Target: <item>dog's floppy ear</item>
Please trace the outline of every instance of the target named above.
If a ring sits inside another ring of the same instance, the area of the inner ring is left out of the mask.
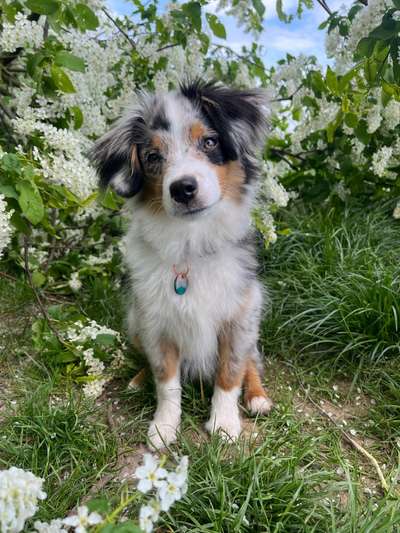
[[[181,86],[182,94],[197,104],[215,128],[219,131],[225,132],[228,123],[236,138],[243,142],[247,142],[256,147],[264,143],[267,124],[266,117],[267,113],[266,106],[267,100],[261,89],[237,89],[224,86],[214,81],[196,80]]]
[[[109,185],[120,195],[127,198],[135,195],[142,189],[144,177],[138,154],[138,145],[144,143],[146,132],[146,126],[142,117],[138,116],[132,116],[119,121],[108,133],[96,141],[96,142],[89,155],[97,170],[100,180],[100,187],[104,188]]]

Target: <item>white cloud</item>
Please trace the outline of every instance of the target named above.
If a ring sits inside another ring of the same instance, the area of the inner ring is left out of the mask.
[[[318,38],[316,38],[315,31],[307,34],[304,29],[298,30],[288,30],[280,28],[279,29],[275,28],[268,29],[268,25],[265,31],[265,46],[270,49],[278,50],[279,51],[292,53],[307,52],[311,51],[320,45]]]

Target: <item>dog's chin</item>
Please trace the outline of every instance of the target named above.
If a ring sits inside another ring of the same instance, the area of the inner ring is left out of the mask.
[[[204,206],[182,207],[174,207],[169,210],[169,214],[174,217],[187,220],[195,220],[199,218],[202,218],[209,215],[213,212],[216,205],[219,201],[212,204]]]

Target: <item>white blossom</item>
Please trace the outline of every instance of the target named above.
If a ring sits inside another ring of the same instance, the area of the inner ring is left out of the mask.
[[[139,523],[140,527],[144,532],[149,533],[153,530],[154,523],[158,521],[160,510],[160,505],[157,500],[153,499],[148,505],[144,505],[140,508],[139,517]]]
[[[159,462],[153,455],[149,454],[144,454],[144,464],[138,467],[135,472],[135,476],[139,481],[137,487],[139,491],[144,493],[149,492],[152,488],[156,486],[159,481],[163,479],[167,476],[167,472],[164,468],[160,467]]]
[[[391,99],[383,110],[383,114],[385,122],[386,127],[390,130],[392,130],[397,127],[400,123],[400,102],[393,99]]]
[[[372,169],[377,176],[383,177],[387,171],[387,167],[393,152],[392,147],[382,146],[378,151],[373,154],[372,161]]]
[[[1,533],[17,533],[23,530],[25,522],[35,514],[38,508],[38,500],[44,500],[47,494],[42,490],[43,480],[37,477],[30,472],[14,467],[7,470],[0,471],[0,529]]]
[[[15,52],[19,48],[23,48],[32,49],[41,46],[43,39],[43,32],[44,18],[41,17],[36,21],[29,20],[26,14],[19,11],[15,16],[15,20],[13,23],[7,22],[3,22],[3,29],[0,35],[0,49],[5,52]]]
[[[88,527],[95,525],[100,524],[103,520],[100,514],[96,512],[89,513],[89,509],[85,506],[79,506],[77,510],[77,514],[66,518],[63,521],[64,525],[74,528],[75,533],[86,533]]]
[[[35,521],[34,524],[34,528],[37,533],[67,533],[67,529],[64,527],[63,522],[61,519],[55,519],[48,523],[39,521]]]
[[[71,289],[75,292],[79,291],[82,287],[82,283],[79,278],[79,272],[73,272],[68,283]]]
[[[5,200],[4,195],[0,194],[0,260],[3,253],[6,248],[9,244],[11,240],[12,231],[12,227],[10,223],[10,219],[13,211],[7,211],[7,205]]]
[[[158,498],[159,496],[161,510],[168,511],[174,502],[180,499],[185,493],[187,489],[186,479],[186,475],[182,473],[170,472],[167,476],[165,480],[159,481],[158,486]]]

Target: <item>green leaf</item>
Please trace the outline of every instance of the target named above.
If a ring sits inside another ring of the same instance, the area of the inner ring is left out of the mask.
[[[31,233],[31,228],[28,224],[26,220],[21,216],[20,212],[16,211],[12,214],[11,219],[11,221],[13,225],[17,230],[19,232],[25,235],[30,235]]]
[[[64,67],[74,71],[85,72],[86,67],[83,59],[74,55],[68,51],[62,50],[55,55],[55,64],[61,67]]]
[[[99,199],[100,202],[102,206],[108,209],[114,210],[118,210],[120,207],[117,197],[115,193],[112,189],[108,188],[107,188],[105,192],[103,193]]]
[[[225,27],[220,21],[216,15],[210,13],[206,13],[206,18],[209,25],[211,29],[215,36],[224,39],[226,39],[226,31]]]
[[[115,345],[116,339],[114,335],[102,333],[96,336],[95,343],[99,345],[110,347]]]
[[[358,118],[356,114],[351,112],[345,114],[344,121],[347,126],[353,128],[357,127],[358,122]]]
[[[26,0],[25,4],[32,12],[37,13],[43,15],[52,15],[58,10],[60,6],[60,2],[57,0]]]
[[[68,351],[60,351],[53,356],[55,362],[60,363],[68,363],[73,362],[78,360],[79,358],[75,353]]]
[[[326,90],[326,86],[321,73],[322,72],[314,70],[309,73],[309,77],[312,89],[317,96],[319,95]]]
[[[378,71],[378,66],[377,62],[373,59],[367,59],[364,65],[364,74],[366,79],[369,84],[373,84],[376,78]]]
[[[282,0],[276,0],[276,11],[279,19],[283,22],[288,23],[292,21],[293,17],[293,15],[287,15],[283,10],[283,5]]]
[[[367,122],[363,119],[361,120],[360,120],[358,125],[355,129],[354,131],[357,137],[362,143],[366,145],[370,142],[371,138],[371,134],[369,134],[367,130],[368,126]]]
[[[43,202],[39,191],[34,183],[27,181],[22,181],[16,184],[16,188],[19,193],[18,202],[22,211],[25,216],[32,224],[36,225],[43,219],[45,212]]]
[[[63,92],[68,93],[72,93],[76,92],[74,87],[70,79],[66,73],[59,67],[53,64],[51,68],[51,73],[52,79],[56,87]]]
[[[72,106],[70,109],[74,119],[74,129],[78,129],[82,126],[84,118],[83,119],[83,114],[81,110],[78,106]]]
[[[265,6],[262,0],[252,0],[253,6],[255,9],[261,20],[264,16],[265,10]]]
[[[356,59],[361,59],[365,57],[370,57],[371,55],[376,42],[376,40],[371,38],[364,38],[359,41],[359,42],[356,49],[355,54],[354,53]]]
[[[381,25],[376,28],[370,33],[370,37],[377,39],[387,40],[398,36],[399,30],[399,26],[394,19],[390,16],[384,16],[383,20]]]
[[[393,0],[393,3],[397,9],[400,9],[400,0]]]
[[[13,198],[17,200],[18,200],[18,195],[14,187],[10,185],[0,185],[0,194],[2,194],[7,198]]]
[[[19,173],[21,169],[21,163],[17,155],[12,153],[6,153],[0,160],[0,166],[4,171],[14,173]]]
[[[400,88],[397,84],[389,83],[384,80],[382,82],[382,88],[385,93],[390,96],[393,96],[398,99],[400,96]]]
[[[199,32],[201,31],[202,22],[201,17],[201,7],[199,2],[193,2],[189,2],[185,4],[182,4],[182,10],[185,14],[191,21],[195,29]]]
[[[105,516],[110,513],[111,509],[110,503],[107,498],[94,498],[87,503],[87,506],[90,512],[96,512],[101,514]]]
[[[42,287],[46,281],[46,277],[39,271],[38,272],[37,270],[32,273],[32,281],[34,286],[37,287]]]
[[[337,94],[338,92],[338,81],[336,75],[328,65],[326,76],[326,84],[327,86],[333,94]]]
[[[84,31],[87,30],[96,30],[99,25],[99,20],[95,13],[86,5],[82,3],[76,4],[75,11],[76,19],[80,29]]]

